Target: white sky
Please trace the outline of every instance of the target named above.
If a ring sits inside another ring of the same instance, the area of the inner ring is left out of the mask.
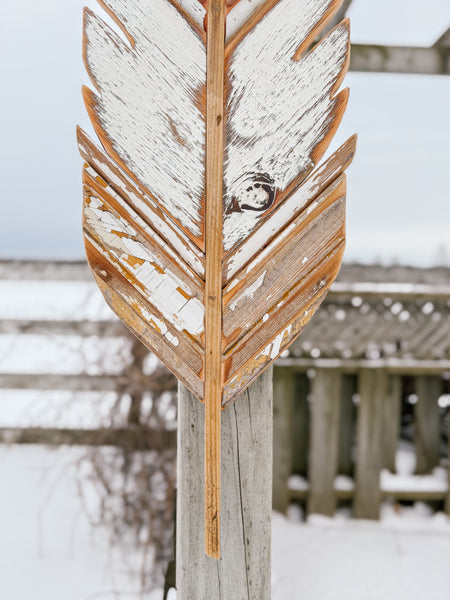
[[[77,123],[89,129],[80,94],[81,83],[87,83],[81,59],[81,0],[0,0],[0,80],[2,84],[0,99],[0,125],[1,129],[0,166],[2,213],[0,224],[0,257],[82,258],[83,254],[81,227],[81,164],[75,142],[75,127]],[[350,105],[334,147],[355,131],[359,136],[358,154],[348,174],[348,241],[345,261],[397,260],[408,264],[429,265],[438,260],[450,262],[450,109],[450,77],[361,74],[351,73],[346,80],[352,91]],[[431,45],[450,25],[450,0],[355,0],[351,10],[353,42],[362,42]]]

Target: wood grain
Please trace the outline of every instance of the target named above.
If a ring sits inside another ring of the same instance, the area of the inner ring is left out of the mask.
[[[221,492],[222,514],[222,556],[217,562],[204,554],[203,534],[204,518],[202,506],[203,476],[202,464],[204,445],[204,405],[200,403],[183,386],[179,387],[178,422],[178,461],[177,477],[178,483],[177,506],[177,600],[271,600],[271,501],[272,479],[272,372],[270,368],[256,382],[245,391],[231,407],[222,413],[222,456],[221,460],[222,480]]]
[[[204,393],[205,409],[205,550],[208,555],[215,558],[220,558],[220,435],[222,392],[222,287],[221,274],[222,252],[222,221],[224,118],[224,70],[225,0],[208,0],[207,10],[207,83],[206,126],[206,230],[205,246],[206,250],[205,295],[205,389]]]

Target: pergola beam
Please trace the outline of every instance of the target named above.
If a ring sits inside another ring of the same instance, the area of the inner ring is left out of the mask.
[[[433,46],[428,47],[391,46],[363,44],[352,44],[350,70],[360,72],[398,73],[411,74],[450,75],[450,28],[441,36]]]

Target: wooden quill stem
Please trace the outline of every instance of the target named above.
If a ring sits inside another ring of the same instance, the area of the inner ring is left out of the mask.
[[[220,559],[220,474],[221,458],[220,453],[221,433],[222,377],[222,223],[224,120],[224,72],[225,40],[225,0],[208,0],[207,9],[207,77],[206,100],[206,216],[205,242],[206,256],[205,291],[205,388],[204,392],[205,412],[205,552],[213,558]]]

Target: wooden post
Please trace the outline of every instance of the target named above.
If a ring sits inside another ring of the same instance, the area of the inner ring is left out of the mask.
[[[300,373],[295,376],[294,398],[292,420],[292,455],[291,459],[292,463],[291,472],[306,477],[308,468],[307,464],[308,460],[309,436],[309,407],[308,396],[310,392],[310,386],[309,379],[305,373]]]
[[[341,375],[338,370],[330,369],[317,369],[315,376],[312,381],[311,406],[311,433],[309,455],[309,479],[310,489],[307,506],[308,513],[315,513],[333,516],[336,506],[336,499],[334,491],[334,482],[337,471],[339,422],[341,387]]]
[[[448,485],[447,494],[445,502],[445,510],[446,514],[450,516],[450,421],[449,419],[448,438]]]
[[[270,579],[272,468],[272,370],[270,367],[222,413],[222,475],[221,498],[222,513],[221,558],[217,561],[205,555],[203,540],[204,525],[203,502],[204,407],[183,385],[179,385],[178,442],[177,544],[177,600],[270,600]]]
[[[383,412],[382,408],[388,392],[388,375],[383,369],[361,369],[359,376],[359,383],[358,387],[360,400],[358,409],[357,426],[357,450],[354,512],[355,518],[368,519],[379,519],[381,498],[380,481],[380,473],[383,462],[382,435]]]
[[[355,414],[355,409],[353,397],[356,392],[356,379],[354,375],[342,375],[340,407],[339,445],[338,456],[338,473],[343,475],[352,476],[353,472],[353,461],[352,456],[354,432]]]
[[[289,368],[282,367],[274,369],[274,382],[273,435],[274,439],[273,450],[273,486],[272,503],[273,509],[285,514],[289,504],[289,494],[288,481],[291,474],[292,458],[292,419],[295,385],[295,372]]]
[[[402,378],[400,375],[392,374],[388,376],[388,389],[386,397],[382,405],[383,409],[383,467],[394,473],[396,472],[396,456],[400,431],[401,408],[402,390]]]
[[[415,377],[415,387],[418,400],[414,408],[415,442],[417,463],[416,464],[416,474],[426,474],[431,472],[433,468],[439,464],[440,458],[439,450],[440,444],[440,434],[439,411],[437,402],[442,390],[442,378],[435,376],[422,376]]]

